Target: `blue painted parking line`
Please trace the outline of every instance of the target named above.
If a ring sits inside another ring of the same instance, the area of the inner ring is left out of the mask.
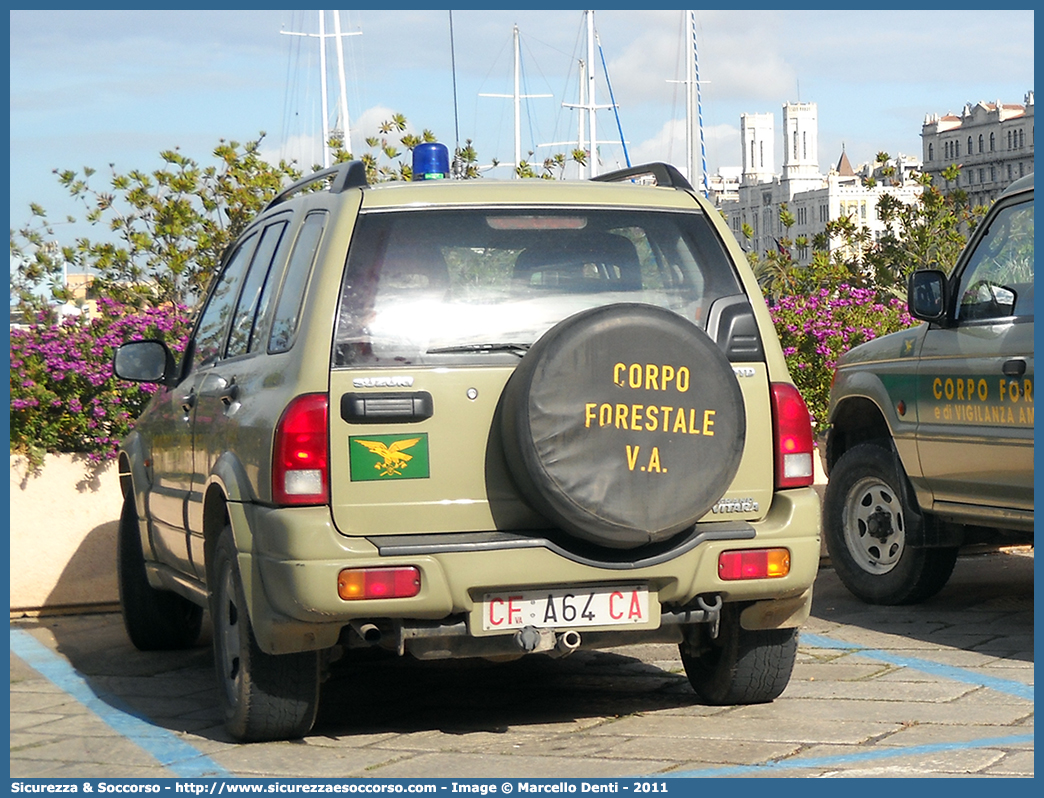
[[[800,643],[819,648],[843,650],[858,655],[918,671],[949,680],[982,687],[1030,701],[1034,700],[1034,687],[1017,681],[990,676],[966,669],[945,665],[920,658],[904,656],[847,642],[835,640],[820,635],[801,633]]]
[[[72,697],[116,732],[147,752],[176,777],[230,777],[234,775],[168,730],[157,727],[135,713],[115,696],[97,691],[65,660],[40,643],[25,631],[12,628],[10,632],[10,648],[12,652],[60,689]]]
[[[930,754],[986,748],[1005,748],[1034,742],[1032,733],[1005,737],[980,739],[966,742],[929,744],[891,749],[875,749],[847,755],[773,761],[753,765],[718,767],[666,774],[670,778],[697,778],[750,775],[759,773],[801,769],[827,769],[909,756],[922,757]]]

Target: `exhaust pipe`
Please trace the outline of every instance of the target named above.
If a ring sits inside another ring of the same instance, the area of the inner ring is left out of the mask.
[[[375,624],[367,622],[368,623],[351,622],[351,626],[363,641],[371,645],[376,645],[381,641],[382,633],[379,627]]]
[[[559,634],[555,649],[563,656],[568,655],[579,649],[581,645],[581,637],[580,633],[574,630],[569,630]]]

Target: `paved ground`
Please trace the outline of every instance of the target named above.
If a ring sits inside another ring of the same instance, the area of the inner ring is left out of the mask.
[[[244,746],[232,743],[220,728],[208,646],[177,653],[139,653],[129,645],[116,614],[11,621],[11,777],[410,777],[825,776],[1033,776],[1033,553],[1029,548],[963,556],[945,590],[927,604],[909,608],[870,608],[851,598],[828,567],[820,572],[813,617],[803,629],[798,663],[787,691],[771,705],[727,708],[700,706],[687,684],[674,646],[651,645],[577,654],[559,661],[533,656],[510,664],[372,661],[337,667],[326,686],[320,720],[305,741]]]

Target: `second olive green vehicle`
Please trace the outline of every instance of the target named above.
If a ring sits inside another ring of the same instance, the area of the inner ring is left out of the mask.
[[[937,593],[948,581],[961,544],[976,542],[1032,542],[1034,521],[1033,450],[1034,402],[1034,280],[1033,175],[1010,185],[983,220],[949,276],[938,270],[916,271],[910,280],[908,305],[912,315],[926,322],[918,327],[884,336],[850,350],[840,361],[831,392],[826,455],[829,479],[824,506],[824,533],[831,560],[840,578],[855,595],[871,603],[896,604],[919,602]]]
[[[441,144],[415,150],[414,182],[369,186],[361,163],[342,164],[303,180],[279,194],[232,246],[202,304],[182,362],[157,340],[125,344],[115,357],[122,378],[158,383],[158,392],[119,452],[124,504],[119,540],[119,574],[125,625],[136,647],[154,649],[193,645],[209,608],[226,727],[240,741],[302,736],[312,727],[325,671],[333,660],[367,647],[427,659],[569,654],[579,649],[652,641],[679,643],[688,678],[703,701],[720,704],[772,701],[787,686],[819,559],[820,507],[812,486],[812,439],[807,409],[793,385],[758,286],[719,214],[671,167],[656,163],[589,181],[449,180]]]

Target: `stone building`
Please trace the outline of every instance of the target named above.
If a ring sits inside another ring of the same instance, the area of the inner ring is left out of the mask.
[[[843,150],[836,165],[823,175],[818,162],[818,111],[815,103],[787,103],[783,105],[782,171],[777,174],[773,160],[775,136],[773,113],[741,114],[742,169],[737,194],[721,196],[719,204],[739,242],[746,250],[760,253],[777,248],[781,239],[804,240],[806,245],[792,247],[792,255],[799,263],[808,263],[812,256],[812,238],[824,231],[827,222],[846,216],[878,238],[884,231],[884,225],[877,219],[876,206],[881,196],[890,193],[906,203],[915,202],[921,190],[912,179],[918,162],[901,154],[888,163],[867,165],[857,174]],[[886,180],[875,179],[874,187],[864,185],[864,178],[880,173],[884,166],[893,166],[893,174]],[[785,204],[795,223],[787,230],[780,219],[780,209]],[[751,236],[744,235],[744,225],[748,226]],[[835,240],[831,248],[841,244]]]
[[[962,168],[956,185],[967,192],[973,203],[987,205],[1013,181],[1034,171],[1034,108],[1033,91],[1028,91],[1022,104],[1003,104],[999,101],[967,104],[959,115],[948,113],[944,115],[928,114],[924,121],[921,134],[924,172],[933,178],[933,184],[945,189],[946,183],[942,171],[954,163]]]

